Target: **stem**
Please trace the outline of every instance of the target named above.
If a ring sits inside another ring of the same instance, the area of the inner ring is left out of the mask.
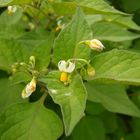
[[[33,8],[39,11],[43,14],[45,15],[43,16],[48,16],[46,13],[41,10],[39,10],[41,9],[33,5],[29,4],[28,5],[28,6]]]
[[[42,96],[46,96],[46,98],[49,93],[48,92],[48,88],[47,90],[46,84],[40,81],[38,81],[38,85],[44,90],[44,95]]]
[[[46,92],[45,91],[40,100],[44,102],[47,96]]]
[[[48,17],[48,15],[49,14],[47,14],[39,8],[33,5],[29,4],[28,5],[28,6],[33,8],[41,12],[44,16]],[[49,18],[48,18],[48,22],[45,28],[47,29],[50,24],[52,20]],[[42,26],[42,25],[41,24],[41,26]]]
[[[29,67],[29,65],[27,65],[25,66],[25,65],[23,65],[21,67],[21,69],[24,68],[24,70],[28,71],[29,72],[32,73],[33,69],[31,67]],[[27,66],[28,66],[28,67]]]
[[[82,44],[85,44],[85,40],[83,41],[81,41],[76,44],[73,57],[77,56],[75,55],[77,47]]]
[[[81,61],[85,63],[89,66],[90,65],[88,61],[84,59],[80,58],[75,58],[67,60],[70,61]]]
[[[41,12],[43,12],[36,7],[32,5],[28,4],[27,7],[28,9],[29,7],[29,10],[32,15],[29,15],[32,17],[32,21],[33,19],[37,26],[40,26],[38,25],[42,26],[44,29],[44,27],[40,21],[39,21],[37,16],[35,16],[31,9],[32,8],[30,7],[35,8]]]
[[[85,44],[85,39],[84,41],[81,41],[76,45]]]

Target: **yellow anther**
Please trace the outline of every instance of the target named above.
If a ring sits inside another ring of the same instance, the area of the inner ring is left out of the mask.
[[[68,74],[66,72],[62,72],[60,78],[61,83],[62,82],[66,82],[68,79]]]
[[[62,29],[61,28],[60,26],[57,26],[55,30],[56,30],[56,32]]]
[[[11,16],[13,15],[13,12],[9,11],[8,10],[8,15]]]

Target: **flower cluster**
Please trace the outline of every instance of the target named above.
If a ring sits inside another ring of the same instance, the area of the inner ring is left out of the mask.
[[[92,50],[101,51],[105,48],[103,44],[101,43],[102,42],[97,39],[91,39],[93,40],[89,40],[81,41],[80,44],[83,44],[81,43],[85,44],[91,48]]]
[[[83,69],[87,69],[86,70],[87,75],[93,77],[95,74],[95,70],[87,60],[79,58],[72,58],[74,59],[70,59],[66,61],[64,60],[59,61],[58,64],[58,68],[61,73],[60,75],[60,79],[59,80],[65,84],[63,85],[66,85],[70,83],[70,78],[69,78],[74,71],[76,67],[76,63],[77,61],[81,61],[86,64],[86,67]],[[32,80],[25,86],[25,87],[22,92],[22,97],[23,99],[28,98],[34,91],[35,93],[37,82],[37,77],[39,76],[35,76],[32,72],[33,76]],[[88,45],[91,49],[99,51],[103,50],[104,48],[103,44],[98,40],[96,39],[91,39],[93,40],[89,40],[81,41],[79,44],[85,43],[84,44]],[[22,66],[24,66],[28,68],[28,69],[31,68],[34,72],[35,66],[35,57],[33,56],[31,56],[29,60],[29,64],[21,63],[19,64]],[[14,67],[14,70],[20,66],[17,64],[16,64],[12,67]]]

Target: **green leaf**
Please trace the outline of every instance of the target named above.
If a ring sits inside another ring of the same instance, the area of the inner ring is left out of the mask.
[[[106,45],[106,50],[111,50],[115,48],[122,49],[124,49],[125,50],[130,48],[132,44],[133,40],[130,40],[128,41],[114,42],[108,41],[104,41],[105,47]]]
[[[127,135],[125,139],[128,140],[140,140],[132,133],[131,133]]]
[[[129,31],[127,29],[113,23],[109,22],[97,22],[99,23],[95,23],[92,25],[93,35],[94,33],[94,38],[96,38],[100,40],[105,40],[117,42],[123,41],[136,39],[140,37],[140,35]]]
[[[26,81],[30,81],[32,78],[31,74],[20,71],[15,73],[10,77],[11,83],[11,85],[15,85]]]
[[[133,51],[140,52],[140,39],[138,39],[134,42],[133,47]]]
[[[91,101],[88,101],[86,105],[86,114],[94,115],[98,115],[105,111],[105,109],[100,103],[96,103]]]
[[[15,40],[21,36],[22,36],[25,31],[21,24],[12,24],[9,26],[6,25],[8,24],[0,24],[0,41],[6,39],[6,40],[15,39]]]
[[[22,10],[21,8],[17,8],[17,10],[13,15],[9,16],[7,12],[7,10],[3,12],[0,16],[0,40],[6,39],[8,40],[12,39],[16,39],[25,33],[25,25],[21,22],[20,21],[20,20],[22,16]]]
[[[39,1],[35,1],[30,4],[28,4],[27,8],[26,6],[26,11],[30,17],[33,17],[31,18],[36,19],[36,23],[37,23],[36,25],[38,26],[37,24],[39,23],[39,27],[41,24],[41,27],[49,29],[54,28],[54,24],[52,27],[52,23],[51,25],[49,20],[51,19],[49,19],[50,13],[54,13],[53,10],[53,9],[48,0],[41,0]],[[48,26],[49,24],[49,28]]]
[[[109,22],[112,22],[127,28],[136,30],[140,30],[140,26],[139,26],[133,21],[133,17],[132,16],[128,16],[116,15],[105,15],[104,17],[104,21],[105,20]]]
[[[88,39],[91,39],[92,37],[91,29],[89,27],[85,19],[84,18],[84,14],[78,9],[76,14],[73,18],[71,22],[62,30],[56,39],[54,45],[54,49],[53,60],[55,63],[56,64],[61,60],[63,59],[66,60],[74,57],[87,59],[89,58],[90,50],[89,48],[84,46],[85,45],[77,45],[80,41]]]
[[[41,81],[46,83],[49,90],[49,93],[55,103],[60,105],[62,114],[63,115],[63,119],[65,128],[65,132],[67,136],[70,135],[70,134],[75,126],[83,116],[84,115],[84,111],[85,109],[87,96],[86,91],[80,76],[78,75],[73,78],[72,81],[69,86],[65,86],[64,84],[59,81],[60,75],[60,73],[58,72],[53,72],[48,75],[47,76],[46,78],[42,78]]]
[[[136,85],[140,85],[140,54],[138,53],[133,52],[124,50],[120,50],[114,49],[114,50],[101,54],[95,57],[94,58],[91,63],[93,64],[91,65],[95,68],[96,74],[94,78],[94,80],[104,80],[104,82],[108,81],[113,82],[113,81],[118,82],[122,82],[128,84]]]
[[[19,84],[12,86],[11,87],[11,83],[9,79],[5,78],[1,79],[0,80],[0,88],[1,86],[0,91],[0,113],[1,113],[8,107],[12,105],[20,102],[23,102],[26,101],[21,98],[21,93],[24,87],[24,86]]]
[[[102,122],[103,121],[98,118],[93,116],[87,116],[85,117],[84,117],[76,127],[73,132],[71,138],[72,136],[72,140],[87,140],[85,139],[90,140],[105,140],[105,130],[104,126]]]
[[[140,9],[139,0],[132,0],[134,1],[130,0],[125,1],[127,0],[121,0],[121,7],[126,11],[130,13],[133,13],[139,10]]]
[[[0,41],[0,69],[5,70],[9,72],[11,71],[11,66],[16,62],[27,62],[27,61],[29,58],[29,53],[25,47],[24,47],[20,44],[13,40],[2,40],[4,41]]]
[[[0,2],[0,6],[2,6],[6,5],[14,0],[1,0]]]
[[[81,7],[87,15],[88,14],[117,14],[126,15],[126,14],[122,12],[117,10],[109,5],[108,3],[103,0],[81,0],[83,1],[79,0],[74,0],[71,2],[53,2],[52,5],[54,9],[55,12],[60,15],[64,15],[73,14],[75,11],[77,7]]]
[[[53,44],[54,38],[54,34],[49,32],[43,31],[45,30],[40,29],[40,30],[29,32],[24,34],[23,36],[19,37],[17,41],[21,44],[26,48],[28,48],[28,50],[30,54],[30,56],[35,56],[36,60],[36,69],[41,70],[46,69],[48,66],[50,62],[51,55],[51,51]]]
[[[137,107],[128,97],[125,92],[125,88],[119,85],[113,84],[100,84],[102,83],[96,84],[96,83],[92,81],[93,82],[87,82],[89,83],[85,84],[87,89],[88,95],[88,100],[95,102],[101,103],[106,109],[112,112],[125,114],[133,116],[140,117],[140,111]]]
[[[31,55],[35,56],[36,60],[36,65],[37,69],[42,70],[42,69],[46,69],[48,66],[50,62],[51,55],[51,51],[53,42],[54,36],[53,34],[48,34],[44,40],[43,43],[41,43],[35,47],[34,47],[32,52]]]
[[[36,67],[39,71],[40,70],[47,68],[50,62],[50,57],[51,49],[53,41],[54,35],[46,32],[44,33],[40,31],[40,33],[34,32],[30,32],[23,35],[17,39],[0,40],[0,68],[4,70],[11,71],[11,66],[16,62],[28,62],[30,56],[33,55],[35,56],[36,60]]]
[[[117,10],[113,7],[108,4],[108,3],[103,0],[81,0],[83,1],[79,0],[75,0],[73,1],[77,2],[78,5],[83,7],[88,8],[92,11],[92,10],[96,12],[93,12],[95,13],[98,12],[96,13],[102,14],[100,13],[111,14],[109,13],[114,14],[126,14],[122,12]]]
[[[21,5],[28,4],[34,1],[35,0],[19,0],[21,1],[17,0],[13,0],[10,4],[15,5]]]
[[[140,26],[139,26],[134,22],[132,18],[134,18],[130,15],[131,16],[116,15],[112,14],[108,15],[94,14],[92,15],[86,15],[87,22],[91,25],[96,22],[103,21],[107,21],[105,22],[109,24],[112,23],[113,23],[118,25],[129,29],[140,30]]]
[[[52,5],[53,9],[57,15],[65,15],[74,14],[76,10],[77,6],[76,3],[72,2],[55,2],[54,4],[54,2],[50,5]]]
[[[9,16],[8,13],[8,12],[6,9],[0,16],[0,25],[3,24],[9,26],[15,24],[20,20],[22,16],[22,12],[23,12],[21,8],[17,8],[16,12],[14,14]]]
[[[4,6],[13,5],[18,5],[19,3],[19,5],[31,3],[33,0],[1,0],[0,3],[0,7]]]
[[[40,101],[36,102],[38,103],[24,103],[16,104],[8,108],[7,109],[1,116],[0,123],[0,132],[1,140],[13,140],[17,139],[28,140],[43,140],[45,139],[50,140],[54,140],[58,139],[61,135],[63,131],[63,128],[62,123],[58,116],[52,111],[44,107]]]
[[[133,118],[132,123],[132,127],[135,135],[139,140],[140,138],[139,132],[140,128],[140,119],[136,118]]]
[[[98,14],[94,14],[92,15],[86,15],[86,19],[89,25],[91,26],[92,24],[103,20],[103,16]]]
[[[106,131],[106,133],[113,133],[114,132],[115,133],[119,126],[118,127],[118,123],[117,119],[118,119],[116,114],[106,111],[105,111],[101,114],[100,115],[101,119],[102,118]]]
[[[29,50],[32,51],[33,51],[34,47],[36,47],[44,43],[47,43],[44,41],[48,41],[49,46],[50,46],[50,42],[52,42],[53,34],[54,33],[46,32],[44,29],[40,28],[34,31],[29,32],[25,32],[22,36],[18,37],[17,41],[22,44],[26,47],[28,46]]]

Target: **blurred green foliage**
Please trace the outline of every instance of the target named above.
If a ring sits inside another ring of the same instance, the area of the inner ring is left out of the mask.
[[[0,90],[0,139],[3,140],[90,140],[140,140],[140,60],[140,0],[79,0],[0,0]],[[60,60],[67,60],[72,58],[76,58],[83,59],[95,68],[95,76],[91,77],[87,76],[86,66],[82,62],[77,64],[75,72],[71,75],[69,84],[64,85],[59,79],[61,73],[58,70],[57,65]],[[38,78],[36,91],[27,99],[23,100],[19,95],[35,74]],[[77,46],[80,41],[93,39],[94,38],[101,40],[105,47],[104,52],[98,52],[92,51],[84,44]],[[18,64],[24,63],[29,64],[29,60],[30,56],[35,56],[36,60],[35,66],[30,71],[23,69],[18,71]],[[12,5],[17,7],[16,12],[9,15],[7,7]]]

